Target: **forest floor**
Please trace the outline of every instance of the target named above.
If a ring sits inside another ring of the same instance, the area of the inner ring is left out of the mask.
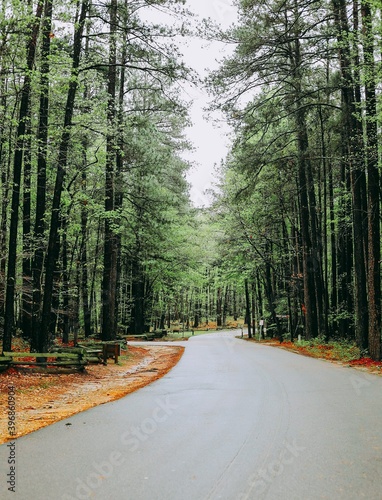
[[[332,342],[326,343],[316,339],[309,342],[308,341],[296,342],[285,341],[281,343],[278,339],[267,339],[259,341],[253,338],[244,337],[245,340],[272,346],[287,350],[303,355],[325,360],[375,374],[382,375],[382,361],[374,361],[368,357],[362,357],[358,348],[355,346],[345,342]]]
[[[0,405],[5,411],[0,412],[0,444],[24,435],[85,410],[101,404],[116,400],[149,384],[165,375],[180,359],[184,351],[183,347],[171,345],[163,346],[151,343],[146,346],[136,346],[128,345],[128,349],[122,351],[117,365],[113,360],[109,360],[107,366],[100,364],[88,365],[84,372],[58,374],[35,372],[31,368],[17,369],[11,368],[0,374]],[[16,407],[16,435],[10,436],[8,430],[8,395],[11,387],[14,387]]]

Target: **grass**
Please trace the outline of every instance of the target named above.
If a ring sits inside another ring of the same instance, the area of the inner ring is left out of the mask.
[[[345,340],[325,342],[323,338],[318,338],[307,341],[302,340],[294,344],[290,342],[281,343],[281,347],[292,348],[303,354],[313,357],[346,363],[350,366],[357,367],[357,366],[372,370],[374,373],[382,371],[382,361],[374,361],[370,358],[353,343]]]
[[[193,336],[203,335],[209,333],[211,333],[213,330],[204,331],[200,330],[194,330],[193,332],[191,331],[181,331],[178,333],[168,332],[167,336],[164,338],[171,340],[180,340],[185,338],[189,338]]]
[[[259,342],[268,343],[277,343],[277,345],[283,348],[293,350],[305,355],[312,357],[324,359],[351,363],[361,359],[369,359],[367,358],[363,358],[363,354],[357,346],[353,343],[345,340],[337,341],[332,341],[326,342],[323,337],[319,337],[309,340],[303,340],[292,342],[287,340],[281,343],[280,343],[278,339],[267,339]]]
[[[337,360],[345,362],[349,362],[355,360],[360,359],[361,355],[360,349],[353,343],[344,340],[342,341],[333,341],[327,342],[322,338],[318,337],[308,341],[301,340],[300,342],[296,342],[295,346],[300,350],[304,350],[308,354],[312,355],[312,356],[326,359]]]

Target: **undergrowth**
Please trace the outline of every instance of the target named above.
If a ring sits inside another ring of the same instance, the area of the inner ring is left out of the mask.
[[[329,359],[345,361],[351,361],[360,359],[361,355],[364,355],[354,343],[344,340],[330,341],[326,342],[324,337],[318,337],[313,339],[297,341],[294,346],[302,349],[316,357],[324,357]]]

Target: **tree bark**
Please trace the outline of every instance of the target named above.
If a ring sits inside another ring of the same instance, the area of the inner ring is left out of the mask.
[[[245,287],[245,291],[246,311],[246,316],[245,321],[247,324],[248,334],[248,338],[252,338],[252,334],[251,307],[251,302],[249,288],[249,283],[247,278],[246,278],[244,283]]]
[[[103,273],[102,290],[103,303],[102,304],[102,326],[101,337],[103,341],[114,339],[116,335],[116,327],[117,321],[116,314],[117,292],[117,275],[118,253],[117,237],[113,228],[115,222],[113,219],[115,212],[116,138],[116,90],[116,44],[117,22],[117,0],[111,0],[110,9],[110,33],[109,56],[108,81],[108,108],[107,112],[108,130],[107,135],[106,158],[105,199],[105,214],[104,269]]]
[[[374,40],[371,9],[368,1],[361,1],[361,7],[363,38],[363,47],[365,67],[365,90],[366,112],[366,155],[368,179],[368,285],[369,329],[368,336],[370,357],[375,360],[381,360],[381,298],[380,265],[381,253],[380,244],[380,214],[379,191],[380,179],[378,161],[378,141],[377,118],[376,86],[374,52]]]
[[[216,315],[217,327],[221,327],[222,325],[222,291],[220,285],[217,289],[216,308]]]
[[[59,226],[61,199],[64,184],[73,114],[75,101],[78,85],[78,73],[81,51],[81,45],[85,21],[88,10],[89,4],[88,0],[84,0],[81,5],[81,9],[79,18],[74,35],[72,73],[69,86],[65,110],[64,126],[59,147],[57,171],[52,206],[52,212],[45,268],[45,281],[41,325],[38,340],[38,348],[42,353],[48,348],[50,319],[55,267],[55,247]]]
[[[42,2],[38,2],[34,23],[32,27],[32,31],[28,45],[27,62],[27,72],[25,76],[21,96],[17,133],[13,166],[13,179],[10,228],[9,227],[8,264],[6,287],[6,293],[4,321],[3,351],[10,351],[12,346],[12,339],[15,329],[15,313],[14,306],[16,282],[17,246],[18,232],[19,210],[21,178],[24,149],[24,139],[30,101],[31,85],[31,74],[35,58],[37,41],[39,30],[39,24],[42,13]]]
[[[81,286],[80,286],[82,298],[82,305],[84,326],[85,338],[89,337],[92,333],[91,312],[89,301],[88,255],[87,248],[88,232],[87,228],[88,224],[88,217],[87,208],[84,204],[81,209],[81,239],[82,237],[80,253],[81,275]],[[85,170],[82,171],[82,187],[85,192],[86,186],[87,178]],[[86,164],[86,154],[84,148],[84,159]],[[85,149],[86,145],[84,145]]]
[[[43,29],[43,38],[41,50],[41,63],[39,123],[37,136],[38,142],[37,171],[37,183],[35,221],[33,239],[34,249],[34,253],[32,265],[33,283],[32,311],[31,332],[31,351],[38,351],[38,330],[41,320],[40,315],[42,292],[42,281],[44,260],[45,246],[44,238],[45,230],[46,199],[47,165],[48,127],[49,105],[49,77],[50,65],[49,60],[50,50],[52,15],[52,0],[46,0],[45,7]]]
[[[32,330],[33,294],[32,257],[31,221],[31,175],[32,171],[31,158],[32,143],[31,136],[30,109],[28,112],[28,124],[26,134],[24,158],[23,193],[23,249],[22,272],[22,290],[20,318],[20,322],[23,338],[31,339]]]
[[[142,267],[138,259],[132,261],[132,310],[131,329],[132,333],[139,335],[145,333],[145,284]],[[170,313],[169,316],[170,319]]]

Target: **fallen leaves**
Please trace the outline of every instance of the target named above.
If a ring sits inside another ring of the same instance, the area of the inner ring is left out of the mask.
[[[16,369],[12,368],[0,374],[0,408],[7,408],[7,394],[9,385],[15,387],[16,411],[16,429],[17,435],[12,437],[19,437],[50,424],[92,407],[118,399],[162,377],[178,362],[183,353],[184,348],[176,346],[161,346],[153,344],[146,347],[130,346],[128,352],[122,352],[120,359],[121,363],[109,362],[107,366],[99,365],[89,365],[83,373],[54,374],[36,373],[27,369]],[[0,415],[0,444],[11,439],[7,431],[7,414],[3,411]]]
[[[270,345],[304,355],[305,356],[317,358],[340,363],[355,368],[364,368],[373,373],[382,374],[382,361],[374,361],[370,358],[367,357],[359,358],[359,349],[355,346],[343,345],[340,343],[333,343],[323,344],[312,342],[311,346],[305,340],[302,345],[288,341],[281,342],[276,339],[267,339],[260,342],[262,344]],[[258,342],[255,338],[249,341]]]
[[[382,362],[380,361],[375,361],[370,358],[362,358],[357,360],[353,360],[349,362],[349,365],[354,366],[361,366],[375,368],[382,369]]]

